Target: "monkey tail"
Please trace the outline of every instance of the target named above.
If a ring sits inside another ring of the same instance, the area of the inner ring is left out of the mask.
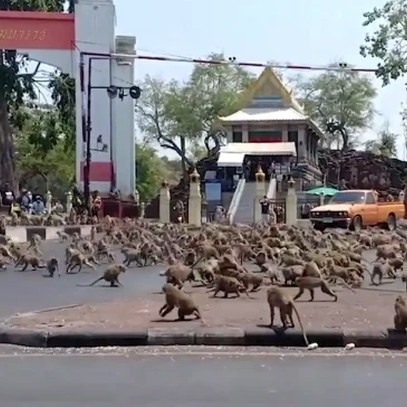
[[[300,316],[294,303],[295,302],[292,302],[292,306],[295,313],[297,317],[302,333],[306,346],[309,346],[309,341],[302,323]]]
[[[191,264],[193,265],[189,267],[192,269],[198,265],[205,257],[205,255],[203,255],[193,264]]]
[[[350,287],[345,281],[344,279],[338,276],[331,276],[333,279],[338,280],[348,289],[354,293],[355,293],[355,290]]]
[[[87,285],[79,285],[79,284],[76,286],[81,287],[90,287],[94,285],[98,282],[104,279],[103,275],[102,277],[99,278],[92,283]]]

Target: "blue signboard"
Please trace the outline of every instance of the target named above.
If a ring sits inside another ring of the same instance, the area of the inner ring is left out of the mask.
[[[221,201],[221,183],[219,182],[215,183],[213,182],[209,182],[211,183],[206,182],[205,185],[205,192],[206,200],[207,202],[212,201]]]

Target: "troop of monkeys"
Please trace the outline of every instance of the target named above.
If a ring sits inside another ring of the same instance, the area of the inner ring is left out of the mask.
[[[278,309],[283,327],[294,326],[293,313],[297,316],[306,342],[308,342],[294,301],[307,290],[310,294],[310,301],[314,301],[314,291],[318,288],[337,302],[338,296],[332,288],[333,284],[340,284],[352,291],[362,286],[366,274],[370,276],[371,284],[377,285],[382,284],[384,278],[397,278],[397,272],[402,271],[407,255],[407,234],[402,230],[389,232],[367,229],[357,233],[348,232],[341,234],[334,232],[324,233],[311,229],[301,229],[284,225],[262,226],[236,226],[207,224],[198,232],[188,230],[185,226],[177,224],[164,225],[149,223],[143,220],[126,220],[120,223],[107,217],[104,222],[104,236],[96,238],[96,227],[92,227],[90,238],[59,232],[60,242],[71,241],[66,250],[66,273],[80,272],[83,266],[93,269],[104,260],[112,263],[100,278],[88,285],[104,280],[114,287],[120,286],[119,276],[132,264],[140,267],[165,263],[168,267],[161,275],[167,278],[162,290],[165,296],[165,303],[158,312],[162,318],[177,307],[179,320],[191,315],[203,319],[193,298],[182,290],[186,282],[198,281],[212,291],[214,297],[221,291],[226,298],[231,294],[238,296],[242,293],[257,292],[262,286],[269,285],[266,296],[270,309],[270,324],[274,325],[274,310]],[[61,276],[57,258],[52,258],[45,262],[41,262],[41,238],[34,234],[28,245],[14,244],[4,237],[0,237],[0,267],[4,268],[12,260],[17,266],[46,269],[50,278],[57,272]],[[407,329],[407,306],[403,296],[396,298],[394,323],[397,330]],[[376,249],[376,258],[371,273],[361,253],[368,249]],[[114,249],[119,246],[124,257],[123,263],[116,263]],[[283,286],[298,286],[298,292],[292,299]],[[246,266],[250,261],[260,268],[256,271],[247,270]],[[407,276],[403,274],[401,278],[407,287]]]

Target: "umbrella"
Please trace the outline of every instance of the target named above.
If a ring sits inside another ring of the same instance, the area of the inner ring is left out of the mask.
[[[323,186],[321,187],[317,187],[306,191],[306,194],[313,195],[317,195],[332,196],[339,192],[337,189],[329,187]]]

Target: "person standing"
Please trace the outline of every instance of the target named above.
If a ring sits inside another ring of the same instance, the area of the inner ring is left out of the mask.
[[[261,207],[261,213],[262,223],[268,223],[269,221],[269,214],[270,202],[266,195],[264,195],[262,199],[259,200]]]

